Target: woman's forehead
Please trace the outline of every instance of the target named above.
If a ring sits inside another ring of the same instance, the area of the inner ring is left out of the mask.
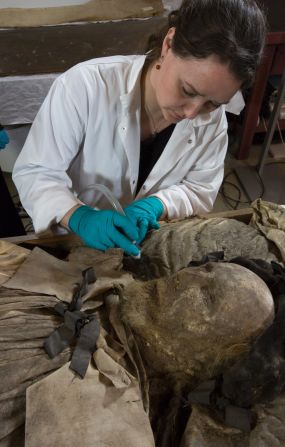
[[[175,56],[173,58],[174,70],[185,85],[193,88],[197,94],[214,99],[220,103],[227,103],[240,87],[241,85],[241,81],[237,79],[231,71],[229,65],[220,61],[217,56],[210,56],[203,59],[199,59],[191,57],[183,58]]]

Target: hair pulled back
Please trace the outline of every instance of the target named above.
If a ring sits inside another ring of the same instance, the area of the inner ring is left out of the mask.
[[[169,23],[158,34],[150,36],[147,49],[149,62],[160,58],[163,40],[170,27],[175,27],[175,34],[171,44],[174,54],[182,58],[193,57],[200,59],[206,58],[211,55],[216,55],[222,63],[228,63],[231,71],[242,83],[242,88],[247,88],[252,84],[257,67],[261,60],[264,47],[266,32],[266,20],[261,10],[254,0],[184,0],[180,8],[169,14]]]

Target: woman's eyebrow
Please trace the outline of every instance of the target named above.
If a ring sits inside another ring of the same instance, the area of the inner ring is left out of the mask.
[[[194,86],[186,81],[185,82],[185,83],[188,87],[192,89],[193,93],[199,96],[200,96],[204,97],[205,95],[198,92],[194,87]],[[210,100],[214,103],[218,105],[225,105],[229,103],[229,101],[225,102],[221,102],[221,103],[217,101],[213,100]]]

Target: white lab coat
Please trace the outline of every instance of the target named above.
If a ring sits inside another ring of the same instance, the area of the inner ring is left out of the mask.
[[[208,115],[199,116],[192,120],[184,120],[178,123],[160,158],[150,173],[137,196],[135,194],[139,168],[140,150],[140,113],[141,101],[140,76],[146,56],[117,56],[90,60],[77,65],[58,77],[52,86],[35,119],[24,146],[16,162],[13,173],[13,179],[17,187],[22,204],[32,218],[36,232],[44,231],[53,224],[59,223],[68,210],[81,201],[79,193],[89,185],[103,183],[124,206],[139,198],[154,195],[162,200],[166,209],[168,218],[180,218],[211,210],[223,178],[223,165],[227,147],[227,123],[224,105]],[[95,193],[95,205],[99,208],[110,208],[110,203],[99,193]]]

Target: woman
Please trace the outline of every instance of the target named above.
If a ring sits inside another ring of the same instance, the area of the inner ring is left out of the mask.
[[[170,14],[169,25],[155,38],[150,39],[148,51],[145,56],[119,56],[95,59],[77,65],[59,77],[53,85],[38,114],[14,169],[13,177],[23,205],[32,218],[37,232],[45,230],[54,224],[60,224],[78,234],[87,245],[102,250],[112,247],[122,247],[127,255],[139,255],[138,244],[143,240],[148,230],[159,227],[157,221],[164,218],[173,219],[211,210],[223,177],[223,165],[227,147],[227,125],[225,113],[226,107],[238,90],[251,84],[263,50],[265,34],[265,20],[254,0],[184,0],[179,10]],[[124,207],[124,214],[108,210],[109,204],[100,194],[96,195],[96,210],[81,203],[80,192],[93,184],[102,184],[108,187]]]

